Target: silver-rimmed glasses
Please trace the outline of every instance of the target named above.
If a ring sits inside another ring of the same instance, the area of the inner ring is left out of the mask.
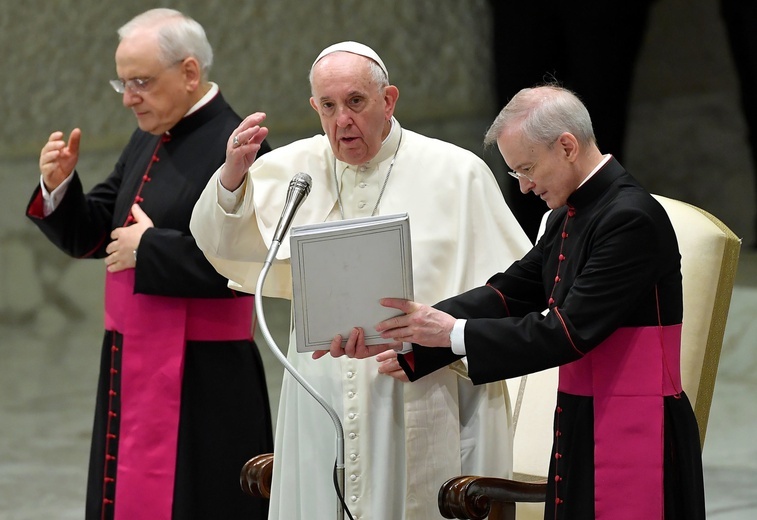
[[[534,183],[533,178],[534,169],[541,158],[543,158],[545,154],[552,150],[554,143],[560,138],[559,134],[557,137],[550,141],[547,145],[547,150],[543,151],[539,154],[538,159],[533,162],[529,167],[524,168],[524,172],[520,172],[513,170],[506,171],[509,175],[519,181],[524,180],[530,183]]]
[[[533,183],[532,174],[537,162],[535,161],[531,166],[525,169],[523,173],[512,170],[506,171],[509,175],[519,181],[522,179],[527,181]]]
[[[128,90],[133,93],[138,94],[143,93],[149,89],[150,82],[155,78],[155,76],[147,78],[134,78],[126,80],[120,79],[109,80],[110,84],[115,91],[120,94],[124,94]]]
[[[120,78],[108,81],[115,91],[120,94],[124,94],[128,90],[134,94],[141,94],[147,92],[154,81],[162,72],[184,61],[185,58],[173,63],[165,67],[156,74],[150,77],[142,78],[133,78],[125,80]]]

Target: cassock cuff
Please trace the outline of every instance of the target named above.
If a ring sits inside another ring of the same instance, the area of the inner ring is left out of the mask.
[[[71,182],[73,177],[73,172],[62,181],[60,185],[51,192],[48,191],[44,183],[44,179],[43,175],[40,175],[40,180],[41,194],[44,201],[43,206],[43,213],[44,217],[49,216],[58,206],[66,193],[68,186]]]

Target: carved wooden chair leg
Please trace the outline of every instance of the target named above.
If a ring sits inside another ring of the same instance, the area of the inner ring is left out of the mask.
[[[267,453],[258,455],[249,460],[243,467],[240,473],[240,484],[244,492],[250,495],[261,498],[270,498],[273,464],[273,453]]]

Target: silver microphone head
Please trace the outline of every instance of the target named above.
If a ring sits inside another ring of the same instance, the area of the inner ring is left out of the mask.
[[[290,182],[283,211],[277,227],[274,233],[273,241],[281,242],[286,232],[290,226],[295,213],[308,194],[311,188],[312,180],[310,175],[306,173],[300,172],[294,176]]]
[[[312,179],[310,175],[303,172],[299,172],[294,176],[290,182],[290,189],[304,189],[306,197],[308,195],[311,188],[312,183]]]

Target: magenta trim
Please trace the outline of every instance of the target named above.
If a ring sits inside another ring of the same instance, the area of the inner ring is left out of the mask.
[[[559,391],[570,394],[594,397],[595,477],[595,519],[600,520],[662,519],[664,514],[663,474],[664,436],[664,416],[663,397],[680,393],[680,352],[681,324],[663,327],[621,328],[582,358],[559,368]],[[566,500],[570,497],[557,497]]]
[[[123,334],[121,377],[121,410],[116,479],[115,520],[130,520],[136,518],[171,518],[182,379],[186,340],[214,341],[251,339],[253,298],[221,299],[192,299],[133,294],[135,271],[130,269],[106,275],[105,308],[105,328]]]

